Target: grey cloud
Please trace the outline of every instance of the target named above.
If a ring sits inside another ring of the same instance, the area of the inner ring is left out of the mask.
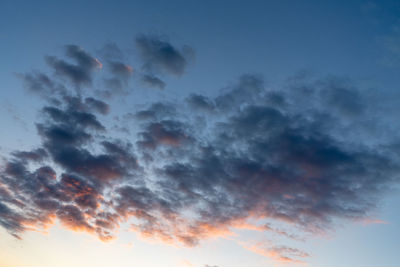
[[[110,240],[120,223],[133,218],[132,229],[144,235],[192,246],[209,237],[221,235],[247,219],[262,219],[263,230],[290,239],[293,235],[290,229],[306,232],[330,231],[337,220],[349,220],[365,218],[375,209],[384,192],[399,182],[400,164],[395,144],[399,143],[396,130],[392,135],[394,115],[379,109],[363,89],[340,79],[303,80],[296,78],[276,89],[270,90],[259,75],[244,75],[235,83],[226,87],[215,98],[194,93],[178,103],[156,102],[124,116],[126,126],[133,125],[135,130],[125,141],[113,138],[98,113],[105,114],[110,110],[108,104],[89,95],[84,91],[78,93],[73,90],[56,96],[58,104],[47,104],[41,111],[44,115],[36,125],[42,142],[39,147],[30,151],[14,151],[7,157],[0,173],[0,224],[18,238],[26,229],[25,225],[47,226],[55,216],[68,228],[96,234],[103,240]],[[174,74],[182,74],[187,63],[181,52],[165,41],[142,36],[137,39],[146,63]],[[76,65],[54,59],[63,75],[72,79],[75,85],[89,85],[91,79],[90,72],[98,63],[84,51],[72,46],[67,49],[67,56],[75,61]],[[282,255],[281,259],[300,259],[308,255],[298,250],[284,246],[268,246],[266,252]],[[289,225],[289,231],[282,231],[270,225],[271,221]],[[123,75],[125,67],[115,69],[115,75]],[[366,132],[366,128],[377,128],[377,134]],[[41,85],[46,85],[47,81],[38,76]],[[198,117],[206,122],[199,126]],[[73,74],[76,69],[83,73]]]
[[[165,85],[166,86],[165,82],[160,79],[157,77],[153,75],[152,75],[147,74],[142,76],[142,81],[145,85],[149,87],[153,87],[161,89],[164,89]]]
[[[12,153],[13,156],[23,161],[29,161],[38,162],[42,161],[46,158],[48,157],[48,153],[43,148],[39,148],[31,151],[16,151]]]
[[[153,71],[162,71],[166,72],[170,74],[179,75],[183,74],[188,63],[188,59],[183,48],[182,50],[178,49],[168,42],[168,41],[156,36],[145,35],[141,35],[136,38],[136,46],[144,63],[143,67],[148,70]]]
[[[57,210],[57,216],[60,220],[62,224],[66,225],[69,228],[80,230],[81,229],[86,230],[89,232],[93,231],[92,227],[86,220],[81,210],[77,207],[73,205],[66,205]]]
[[[192,94],[186,99],[189,105],[194,108],[197,109],[205,111],[214,111],[215,109],[215,105],[212,100],[205,96],[197,94]]]
[[[227,88],[218,96],[214,100],[218,108],[223,111],[236,110],[242,105],[250,104],[257,100],[261,98],[261,94],[265,89],[264,80],[258,75],[244,75],[240,77],[240,78],[238,83],[232,86]]]
[[[77,62],[80,67],[87,69],[92,69],[98,67],[99,67],[100,62],[85,51],[80,47],[76,45],[66,45],[65,47],[66,55]]]
[[[362,96],[357,88],[352,85],[350,81],[344,81],[333,77],[321,84],[323,88],[320,93],[325,95],[320,96],[326,101],[324,102],[329,105],[346,115],[354,116],[359,115],[365,110],[365,101],[363,101]]]
[[[146,109],[140,110],[138,111],[134,114],[127,114],[127,118],[129,118],[141,120],[158,121],[167,118],[171,118],[177,114],[177,111],[174,105],[170,103],[156,102]]]
[[[15,237],[19,239],[19,233],[25,230],[23,226],[21,225],[21,221],[24,219],[19,215],[17,214],[6,205],[0,202],[0,225],[6,229]]]
[[[85,100],[85,104],[87,104],[91,110],[102,114],[105,115],[109,113],[110,109],[109,105],[103,101],[96,99],[92,97],[87,97]]]
[[[108,78],[104,79],[104,84],[106,88],[105,90],[101,90],[100,93],[106,98],[110,98],[115,96],[116,95],[122,95],[127,94],[127,91],[125,89],[126,82],[116,77],[112,77],[114,78]]]
[[[105,78],[103,82],[106,88],[107,89],[100,91],[105,97],[109,98],[118,95],[128,94],[128,90],[129,80],[133,74],[133,68],[127,64],[117,61],[109,61],[108,64],[111,74],[110,78]]]
[[[129,86],[130,79],[132,78],[135,70],[131,65],[125,62],[126,58],[124,54],[117,44],[113,43],[107,43],[98,51],[101,56],[104,60],[106,66],[105,70],[106,76],[102,79],[103,83],[103,89],[98,89],[97,91],[102,97],[107,98],[111,98],[117,96],[126,95],[130,93]]]
[[[179,146],[184,143],[190,141],[190,136],[186,133],[184,129],[184,125],[179,121],[167,120],[163,120],[159,122],[151,123],[146,127],[145,131],[138,133],[142,138],[137,143],[140,147],[147,148],[155,149],[160,145]]]
[[[121,62],[115,61],[111,61],[109,62],[108,62],[111,72],[114,75],[122,78],[125,79],[129,78],[132,74],[133,72],[133,68],[130,66]]]
[[[90,113],[82,111],[74,111],[70,110],[66,112],[57,108],[53,107],[43,107],[43,112],[50,117],[53,121],[57,122],[62,125],[77,124],[84,128],[89,127],[98,130],[105,130],[104,126],[100,123],[94,115]]]
[[[56,94],[56,93],[63,94],[65,93],[67,89],[63,86],[59,84],[56,83],[52,78],[45,74],[40,72],[32,72],[34,73],[21,74],[17,74],[17,78],[18,76],[23,82],[25,86],[28,90],[32,92],[37,93],[45,97],[48,97],[49,95]]]
[[[66,45],[65,48],[65,52],[68,57],[74,60],[78,64],[72,64],[65,61],[57,58],[53,56],[46,56],[46,62],[54,69],[56,74],[62,77],[69,79],[73,84],[77,86],[86,85],[90,85],[92,82],[92,71],[97,68],[101,68],[102,64],[95,58],[90,55],[81,48],[75,45]]]

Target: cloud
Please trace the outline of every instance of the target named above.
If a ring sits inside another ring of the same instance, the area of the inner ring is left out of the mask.
[[[188,141],[190,141],[190,136],[185,132],[184,127],[185,127],[182,123],[178,121],[168,120],[163,120],[159,122],[154,122],[147,125],[146,130],[140,133],[141,139],[137,143],[140,147],[153,149],[160,145],[179,146]]]
[[[187,102],[192,108],[204,111],[214,111],[215,109],[215,105],[212,100],[205,96],[197,94],[191,94],[186,100]]]
[[[18,233],[23,231],[25,229],[22,225],[23,218],[18,214],[17,214],[6,205],[2,203],[0,203],[0,225],[6,229],[15,237],[19,239],[20,238],[18,234]]]
[[[67,226],[66,227],[76,231],[86,231],[91,232],[94,230],[93,229],[86,221],[83,214],[80,209],[73,205],[66,205],[57,210],[57,216],[63,225]]]
[[[92,71],[95,69],[102,68],[102,65],[100,61],[93,57],[81,48],[75,45],[66,45],[65,48],[65,53],[67,57],[75,61],[77,64],[72,64],[65,61],[57,58],[53,56],[47,56],[46,61],[55,71],[55,73],[61,77],[65,77],[78,87],[82,85],[91,85],[92,81]]]
[[[258,243],[249,245],[245,244],[242,246],[248,250],[265,257],[274,259],[278,262],[287,263],[304,263],[303,259],[311,256],[307,253],[298,249],[293,248],[285,246],[270,246],[269,247],[267,243],[259,242]]]
[[[32,72],[34,73],[21,74],[17,74],[17,78],[18,76],[23,82],[25,87],[31,92],[33,92],[41,95],[45,97],[56,93],[64,93],[66,90],[66,88],[59,84],[58,84],[51,78],[47,75],[43,73],[39,72]]]
[[[135,39],[135,43],[141,57],[143,61],[143,68],[149,71],[160,71],[175,75],[182,75],[187,67],[188,61],[188,54],[193,53],[193,49],[189,47],[184,47],[181,49],[176,48],[170,43],[166,40],[157,36],[144,35],[140,35]]]
[[[158,102],[151,104],[151,106],[145,109],[137,111],[135,114],[129,113],[131,114],[126,114],[126,118],[136,119],[140,121],[157,121],[168,118],[172,118],[173,116],[177,114],[176,108],[173,104],[164,102]]]
[[[227,87],[224,92],[223,92],[215,98],[215,102],[217,107],[222,110],[225,111],[236,109],[241,105],[244,105],[252,103],[260,97],[260,93],[263,92],[264,82],[262,78],[258,75],[244,75],[240,77],[240,78],[238,83],[230,87]]]
[[[85,103],[89,108],[90,109],[101,114],[106,115],[109,113],[110,108],[108,104],[100,100],[96,99],[92,97],[88,97],[85,99]]]
[[[43,148],[39,148],[31,151],[17,151],[13,152],[13,156],[20,159],[22,161],[31,161],[38,162],[42,161],[46,158],[48,157],[48,153]]]
[[[142,76],[142,81],[145,85],[149,87],[153,87],[161,89],[164,89],[165,85],[166,86],[165,82],[160,79],[157,77],[153,75],[152,75],[147,74]]]
[[[126,79],[127,78],[132,75],[133,71],[133,68],[130,66],[121,62],[115,61],[110,61],[109,64],[110,69],[112,74],[113,74],[116,76],[118,76]]]
[[[125,95],[129,93],[128,87],[130,78],[133,76],[134,71],[133,67],[120,61],[108,60],[107,62],[108,68],[110,71],[110,76],[102,80],[106,89],[100,90],[100,94],[106,98],[110,98],[117,95]]]
[[[242,229],[262,231],[284,239],[299,240],[298,236],[329,231],[341,220],[360,221],[368,219],[386,190],[399,182],[399,159],[395,144],[399,143],[395,122],[397,117],[379,108],[376,98],[350,81],[335,77],[317,79],[296,76],[274,90],[267,87],[261,76],[247,74],[225,88],[214,97],[198,94],[192,94],[176,102],[157,101],[121,116],[124,127],[135,126],[123,139],[119,139],[112,133],[105,117],[109,113],[110,105],[84,90],[66,90],[53,96],[40,111],[41,116],[36,125],[40,142],[35,149],[24,151],[16,150],[6,157],[0,171],[0,225],[19,239],[24,231],[47,228],[58,220],[68,229],[95,234],[104,241],[114,238],[121,224],[128,223],[131,230],[142,236],[171,244],[197,245],[204,239],[235,236],[235,230]],[[90,86],[94,69],[100,64],[85,51],[75,46],[67,46],[67,55],[75,64],[54,58],[55,77],[36,75],[24,77],[34,90],[48,92],[59,75],[69,79],[77,87]],[[137,41],[146,65],[176,74],[182,74],[187,63],[183,53],[165,41],[142,35]],[[246,248],[279,261],[303,261],[309,254],[281,244],[246,244]],[[121,60],[109,58],[111,76],[122,82],[131,72]],[[69,83],[59,82],[65,89]]]
[[[126,62],[129,59],[115,43],[108,43],[97,51],[105,66],[100,79],[96,80],[96,74],[101,72],[95,70],[103,69],[103,63],[93,55],[77,45],[66,45],[63,47],[65,59],[58,56],[45,56],[45,61],[52,71],[48,73],[35,70],[28,73],[20,73],[16,74],[18,78],[22,80],[27,90],[40,96],[49,102],[60,104],[60,98],[73,95],[76,90],[78,94],[82,94],[82,89],[91,88],[95,85],[95,98],[110,99],[116,96],[127,95],[131,93],[132,89],[130,86],[131,80],[135,78],[134,74],[136,70],[131,64]],[[139,54],[143,72],[139,74],[141,85],[161,89],[165,88],[166,84],[163,78],[159,78],[165,74],[182,75],[186,69],[194,54],[193,49],[185,45],[180,49],[175,47],[164,38],[148,35],[141,35],[136,38],[136,49]],[[87,98],[94,98],[89,94],[85,93]],[[86,104],[95,104],[92,102]]]

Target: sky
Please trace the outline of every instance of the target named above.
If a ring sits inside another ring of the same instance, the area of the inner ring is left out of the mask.
[[[399,192],[400,150],[400,91],[400,3],[396,1],[42,1],[1,0],[0,5],[0,112],[0,266],[11,267],[95,266],[100,267],[292,267],[296,266],[325,267],[397,267],[400,235]]]

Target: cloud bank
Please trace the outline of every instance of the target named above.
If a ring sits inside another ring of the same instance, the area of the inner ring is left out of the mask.
[[[77,45],[65,46],[65,54],[74,64],[55,57],[46,57],[46,61],[52,70],[50,74],[38,72],[19,75],[28,90],[38,93],[46,102],[40,112],[42,119],[36,123],[37,133],[42,140],[35,150],[27,151],[15,151],[6,157],[0,173],[0,225],[16,238],[21,238],[25,231],[48,228],[57,220],[71,230],[91,233],[106,241],[115,237],[121,223],[129,222],[131,229],[144,237],[155,238],[164,242],[195,246],[203,239],[232,235],[234,229],[248,229],[268,232],[288,238],[294,238],[293,232],[316,233],[330,231],[338,220],[355,220],[368,218],[384,192],[399,182],[399,155],[395,149],[398,139],[390,133],[390,115],[383,121],[379,119],[384,116],[374,103],[368,91],[358,88],[347,80],[335,77],[316,79],[298,76],[292,77],[279,88],[272,89],[265,85],[262,77],[255,75],[245,75],[216,96],[208,96],[195,93],[182,97],[181,103],[156,102],[134,112],[125,114],[122,127],[131,128],[125,139],[119,139],[103,121],[112,109],[106,98],[99,99],[91,89],[96,72],[103,64]],[[145,69],[183,75],[187,63],[184,53],[167,42],[147,36],[140,36],[135,40]],[[123,62],[114,45],[107,48],[106,76],[115,78],[121,89],[127,85],[134,68]],[[310,255],[297,249],[281,245],[261,246],[254,244],[244,248],[280,261],[297,262]],[[146,82],[163,89],[166,84],[154,76],[148,76]],[[278,230],[271,223],[287,224],[289,231]],[[378,134],[383,131],[387,133],[384,139]]]

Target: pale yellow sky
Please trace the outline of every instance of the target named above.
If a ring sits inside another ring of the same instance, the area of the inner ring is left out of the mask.
[[[200,246],[193,248],[180,247],[157,243],[153,241],[140,239],[134,232],[121,231],[118,238],[110,242],[105,243],[98,240],[96,236],[84,233],[79,233],[64,229],[57,224],[48,230],[48,234],[27,231],[23,236],[23,240],[17,240],[0,228],[0,267],[11,267],[86,267],[90,266],[103,267],[188,267],[203,267],[207,264],[211,266],[219,266],[218,262],[228,263],[233,267],[249,266],[262,267],[274,266],[271,261],[247,251],[231,240],[221,239],[204,241]],[[232,253],[232,259],[225,258]]]

